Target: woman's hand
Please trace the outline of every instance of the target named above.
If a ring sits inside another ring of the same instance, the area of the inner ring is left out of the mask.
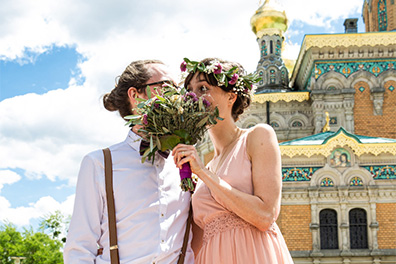
[[[174,161],[177,167],[181,168],[184,163],[190,163],[190,166],[193,173],[199,176],[199,175],[203,170],[205,167],[200,158],[197,152],[195,147],[191,145],[179,144],[172,150],[172,153],[174,157]]]

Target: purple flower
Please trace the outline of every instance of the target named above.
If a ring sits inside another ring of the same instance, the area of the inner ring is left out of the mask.
[[[206,106],[204,107],[209,107],[211,104],[207,99],[203,99],[203,104]]]
[[[237,80],[238,80],[239,76],[238,74],[234,73],[230,81],[229,80],[229,84],[233,85],[236,84]]]
[[[147,114],[144,114],[143,117],[142,121],[144,125],[148,125],[148,119]]]
[[[183,61],[180,66],[181,71],[184,72],[187,70],[187,63],[184,61]]]
[[[195,96],[196,98],[196,94],[193,92],[189,92],[185,94],[187,95],[185,96],[189,96],[194,98]]]
[[[222,70],[222,65],[219,63],[218,62],[216,66],[215,64],[215,67],[213,71],[214,74],[221,74]]]

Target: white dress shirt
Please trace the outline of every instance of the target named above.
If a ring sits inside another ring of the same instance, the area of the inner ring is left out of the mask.
[[[174,163],[171,154],[166,160],[156,153],[154,165],[151,161],[141,162],[141,157],[139,153],[140,137],[130,131],[126,140],[110,147],[113,166],[113,182],[120,263],[124,264],[151,263],[161,264],[176,263],[182,246],[188,214],[190,199],[190,193],[181,191],[179,171]],[[108,221],[104,171],[104,157],[101,149],[87,154],[82,161],[77,183],[74,209],[70,224],[64,251],[64,263],[89,263],[110,264]],[[191,231],[185,259],[185,263],[193,263],[194,256],[190,246],[192,236]],[[96,256],[98,247],[103,248],[103,255]]]

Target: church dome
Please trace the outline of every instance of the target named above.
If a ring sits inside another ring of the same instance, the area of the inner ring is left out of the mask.
[[[261,38],[264,35],[276,35],[283,36],[283,34],[287,29],[287,23],[288,23],[286,15],[284,11],[274,0],[266,0],[262,6],[258,9],[251,19],[251,24],[253,32],[256,34],[257,38]]]

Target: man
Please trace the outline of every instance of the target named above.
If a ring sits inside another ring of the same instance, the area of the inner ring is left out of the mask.
[[[113,185],[116,216],[118,244],[120,263],[136,264],[141,263],[154,263],[159,264],[176,263],[179,257],[185,232],[190,200],[190,193],[181,191],[179,172],[175,165],[171,156],[165,158],[156,153],[154,165],[149,161],[141,163],[140,149],[141,137],[137,134],[138,127],[134,126],[130,131],[125,141],[109,147],[111,152],[113,168]],[[65,264],[74,263],[89,263],[110,264],[109,235],[107,206],[104,171],[104,157],[101,149],[87,154],[82,161],[77,183],[74,209],[64,250],[64,260]],[[119,111],[121,118],[136,113],[132,110],[138,103],[136,98],[142,98],[147,99],[146,87],[149,86],[153,94],[155,88],[161,88],[163,83],[174,81],[166,66],[162,62],[155,60],[133,61],[121,75],[115,88],[103,98],[105,108],[111,111]],[[193,263],[193,254],[190,246],[191,238],[191,233],[184,263]],[[103,248],[102,253],[98,252],[98,248]]]

